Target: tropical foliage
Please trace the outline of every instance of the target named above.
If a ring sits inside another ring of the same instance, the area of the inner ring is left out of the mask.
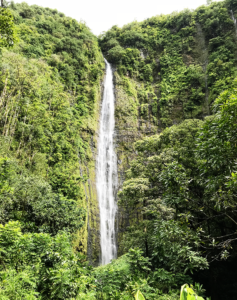
[[[216,279],[222,270],[217,267],[212,274],[213,260],[235,265],[236,260],[237,204],[237,152],[236,143],[237,121],[236,34],[237,0],[227,0],[220,2],[210,2],[196,10],[153,17],[142,22],[134,22],[121,28],[115,26],[97,39],[85,25],[51,9],[12,3],[7,8],[0,8],[0,291],[0,299],[50,299],[179,300],[203,299],[213,292],[207,284],[207,293],[201,284],[195,283],[203,274]],[[101,87],[104,71],[104,65],[101,50],[115,68],[116,102],[116,116],[118,127],[118,152],[122,149],[126,163],[123,181],[118,197],[120,210],[126,218],[125,224],[119,224],[119,258],[106,266],[92,267],[84,254],[86,247],[81,241],[84,229],[91,227],[88,219],[90,203],[84,187],[88,179],[82,172],[83,166],[90,173],[88,165],[94,162],[96,147],[95,143]],[[121,127],[136,131],[135,143],[121,138]],[[237,298],[234,290],[224,293],[228,300]]]
[[[215,114],[203,121],[197,120],[187,120],[180,124],[166,129],[159,135],[152,136],[136,142],[137,158],[131,162],[131,168],[127,171],[126,178],[120,196],[120,204],[126,211],[130,211],[130,225],[123,234],[122,247],[125,252],[132,246],[140,247],[144,255],[150,258],[155,275],[157,269],[163,268],[165,272],[174,272],[176,276],[181,276],[181,280],[187,282],[189,278],[183,278],[184,274],[191,275],[195,270],[208,267],[208,262],[215,260],[235,259],[235,255],[237,222],[235,214],[236,208],[236,162],[237,158],[236,145],[237,80],[235,80],[230,89],[222,93],[215,102],[213,108]]]
[[[36,6],[30,7],[26,3],[18,4],[13,3],[7,8],[1,9],[0,14],[1,47],[0,70],[0,212],[1,227],[1,286],[0,291],[2,299],[71,299],[79,293],[79,284],[75,278],[86,272],[82,266],[85,258],[73,251],[79,246],[78,233],[85,223],[86,213],[84,202],[85,198],[83,184],[87,179],[80,171],[80,166],[91,160],[90,142],[96,128],[96,118],[100,88],[100,82],[103,71],[103,62],[96,38],[84,24],[75,21],[54,10],[46,9]],[[18,35],[18,41],[15,37],[16,31]]]
[[[142,22],[133,22],[121,28],[115,26],[100,36],[100,44],[103,52],[110,62],[116,64],[118,74],[123,80],[124,76],[132,84],[137,80],[135,96],[139,102],[138,109],[140,110],[138,118],[163,127],[187,118],[199,117],[210,113],[210,105],[221,92],[230,86],[233,79],[236,75],[236,24],[233,19],[237,12],[237,0],[227,0],[229,1],[214,2],[207,6],[203,5],[193,12],[188,10],[168,15],[159,15],[148,19]],[[124,79],[123,88],[129,96],[129,90]],[[122,114],[126,114],[126,108]]]
[[[3,47],[12,47],[17,40],[16,29],[13,18],[13,16],[10,10],[2,7],[0,7],[0,49]]]
[[[26,4],[13,4],[5,11],[11,11],[19,37],[19,43],[10,51],[2,48],[0,67],[0,86],[1,94],[0,101],[1,163],[3,182],[1,209],[1,218],[3,223],[12,220],[18,220],[24,223],[24,228],[38,232],[43,225],[45,231],[55,234],[60,230],[67,228],[70,232],[74,232],[82,226],[85,213],[81,206],[84,198],[84,190],[81,183],[86,180],[81,174],[79,168],[82,162],[91,159],[89,143],[90,137],[96,128],[91,120],[97,112],[100,77],[102,73],[102,57],[98,47],[96,39],[85,25],[77,22],[55,11],[35,6],[31,7]],[[55,36],[64,34],[64,40],[56,37],[52,39],[52,28],[55,28]],[[89,135],[82,137],[83,131],[88,131]],[[75,43],[75,49],[68,41]],[[13,23],[10,17],[9,26]],[[4,194],[7,189],[8,195]]]

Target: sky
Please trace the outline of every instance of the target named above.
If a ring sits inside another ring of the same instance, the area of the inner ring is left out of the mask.
[[[207,0],[115,0],[117,1],[111,0],[24,0],[30,5],[36,4],[40,6],[52,8],[64,13],[65,15],[73,18],[79,21],[84,21],[94,34],[98,35],[109,29],[114,25],[118,25],[120,27],[135,20],[141,21],[153,16],[161,14],[168,14],[174,11],[181,11],[186,8],[194,9],[202,5],[206,4]],[[14,0],[14,2],[24,2],[21,0]]]

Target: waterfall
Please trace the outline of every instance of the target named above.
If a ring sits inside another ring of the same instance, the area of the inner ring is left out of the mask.
[[[232,10],[230,11],[231,13],[231,17],[234,23],[236,35],[237,37],[237,21],[234,15]]]
[[[117,180],[117,160],[114,148],[113,141],[115,124],[114,111],[114,101],[113,76],[111,65],[105,60],[106,66],[106,74],[104,86],[104,91],[101,111],[98,147],[96,178],[97,193],[100,211],[100,229],[101,241],[100,239],[101,247],[101,265],[109,264],[111,260],[117,257],[115,222],[117,207],[115,196],[116,196]]]

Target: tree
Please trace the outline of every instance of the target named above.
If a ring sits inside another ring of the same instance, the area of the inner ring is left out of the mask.
[[[17,40],[16,31],[13,19],[13,16],[10,10],[5,8],[3,8],[3,0],[1,0],[0,15],[0,48],[3,47],[12,47]]]

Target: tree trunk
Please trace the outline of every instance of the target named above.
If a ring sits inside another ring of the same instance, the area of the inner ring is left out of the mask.
[[[4,7],[3,2],[3,0],[1,0],[1,7]]]

